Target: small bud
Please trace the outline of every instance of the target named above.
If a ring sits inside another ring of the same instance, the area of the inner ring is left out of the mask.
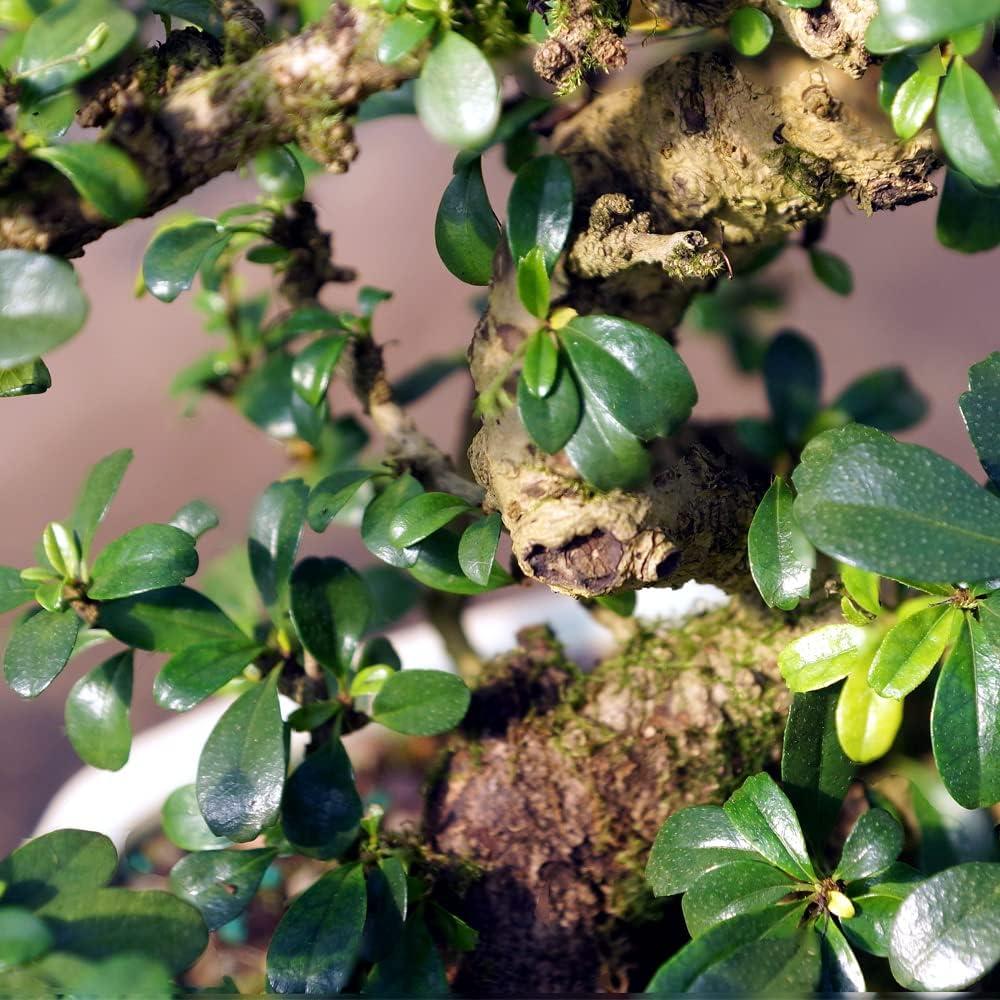
[[[557,330],[563,328],[574,318],[578,315],[577,310],[564,306],[556,309],[552,312],[549,318],[549,325],[552,329]]]
[[[101,22],[92,29],[80,50],[82,55],[88,53],[94,53],[105,43],[109,36],[110,32],[109,25],[105,22]]]
[[[827,907],[830,912],[843,919],[849,919],[855,916],[855,908],[851,900],[843,893],[837,890],[832,890],[827,897]]]

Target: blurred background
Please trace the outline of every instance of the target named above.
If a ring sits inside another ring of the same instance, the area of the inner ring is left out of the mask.
[[[83,333],[47,358],[54,385],[46,395],[0,402],[0,565],[29,566],[35,542],[47,521],[68,515],[85,471],[114,448],[133,447],[136,456],[101,534],[107,540],[140,523],[169,519],[180,505],[198,496],[219,507],[223,524],[198,545],[206,560],[243,539],[251,503],[269,482],[287,472],[285,452],[232,409],[209,397],[189,419],[167,389],[176,372],[207,349],[207,338],[187,295],[172,306],[132,296],[133,278],[155,223],[139,219],[92,245],[77,266],[93,307]],[[760,315],[760,331],[769,335],[782,326],[795,326],[814,337],[825,364],[827,400],[856,376],[879,367],[901,364],[932,402],[928,418],[906,437],[934,448],[980,475],[956,405],[969,365],[1000,346],[992,307],[996,297],[997,252],[967,258],[941,248],[934,239],[935,202],[868,219],[844,204],[835,206],[823,246],[849,260],[855,275],[854,295],[841,299],[814,280],[803,252],[790,250],[766,274],[788,292],[785,309]],[[413,118],[393,117],[362,125],[360,159],[346,176],[314,178],[311,189],[324,225],[335,233],[336,262],[358,268],[360,282],[390,289],[396,296],[376,312],[376,337],[385,345],[390,376],[399,377],[430,357],[465,348],[474,326],[476,290],[452,278],[434,253],[433,226],[438,200],[451,174],[452,151],[433,144]],[[76,663],[35,702],[22,702],[0,685],[0,856],[29,835],[47,800],[79,766],[63,732],[63,699],[81,671]],[[766,410],[760,380],[736,372],[720,339],[685,329],[678,346],[699,387],[698,418],[762,415]],[[414,411],[423,427],[450,450],[458,444],[459,414],[469,398],[469,377],[462,371],[423,399]],[[185,200],[178,208],[210,214],[257,196],[251,178],[223,177]],[[137,655],[133,721],[139,730],[166,718],[149,697],[157,657]],[[365,565],[371,561],[354,532],[334,526],[324,536],[307,536],[309,548]],[[485,171],[493,205],[504,205],[510,178],[493,151]],[[330,291],[329,305],[350,308],[355,289],[339,285]],[[350,405],[342,387],[332,393],[335,407]],[[2,642],[11,615],[0,624]]]

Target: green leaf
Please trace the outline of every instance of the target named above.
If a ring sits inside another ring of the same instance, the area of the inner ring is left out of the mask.
[[[787,442],[797,442],[802,440],[809,425],[819,411],[822,374],[819,356],[811,343],[795,331],[784,331],[771,340],[763,361],[763,371],[770,408]]]
[[[162,825],[165,836],[174,844],[183,850],[192,851],[214,850],[227,847],[232,843],[227,838],[219,837],[212,833],[200,811],[197,800],[196,785],[190,784],[178,788],[168,796],[162,810]]]
[[[197,909],[166,892],[151,890],[137,891],[121,888],[100,888],[61,893],[38,910],[53,932],[56,949],[94,960],[107,958],[110,953],[132,952],[156,958],[175,974],[189,967],[203,951],[208,941],[206,928]]]
[[[448,995],[449,991],[444,964],[419,910],[408,918],[395,948],[375,965],[365,982],[362,995],[376,997],[419,997],[434,998]]]
[[[883,698],[869,686],[867,676],[869,661],[863,656],[854,670],[848,677],[841,691],[836,710],[836,721],[838,736],[844,752],[853,760],[859,763],[868,763],[881,757],[889,751],[902,721],[903,704],[901,700]]]
[[[919,70],[911,55],[904,53],[899,53],[888,57],[882,65],[877,91],[879,105],[886,114],[891,113],[892,104],[899,89],[908,78]]]
[[[406,502],[422,493],[423,489],[413,476],[406,474],[394,480],[368,504],[363,517],[361,527],[362,540],[369,551],[384,562],[400,568],[411,567],[416,561],[419,553],[416,548],[402,549],[397,546],[390,533],[392,520],[397,510]]]
[[[132,695],[133,655],[130,650],[112,657],[81,678],[73,687],[65,704],[65,722],[67,735],[78,756],[86,763],[98,768],[114,771],[119,770],[128,760],[131,747],[132,734],[129,716]]]
[[[240,675],[265,649],[245,639],[224,639],[188,646],[173,656],[162,668],[155,680],[153,691],[155,701],[161,708],[179,712],[187,711],[199,704],[233,679]]]
[[[73,982],[72,991],[74,1000],[99,1000],[103,997],[128,995],[169,1000],[176,995],[167,967],[155,957],[146,957],[126,953],[88,964],[85,972]],[[59,959],[65,959],[65,955],[60,955]]]
[[[36,359],[10,368],[0,369],[0,398],[13,398],[30,395],[37,395],[46,392],[51,386],[51,375],[47,367],[42,359]]]
[[[291,844],[304,853],[318,858],[334,858],[344,853],[356,839],[362,814],[362,803],[356,788],[350,760],[340,740],[333,739],[308,755],[286,782],[282,803],[282,821],[284,834]]]
[[[144,283],[154,297],[165,302],[172,302],[183,292],[190,288],[206,256],[219,245],[231,238],[211,219],[197,219],[188,223],[171,225],[159,231],[150,243],[143,258],[142,269]]]
[[[389,955],[397,946],[407,914],[408,894],[407,875],[400,860],[394,855],[379,859],[377,866],[366,871],[367,897],[367,912],[360,957],[368,961],[378,962]]]
[[[433,390],[442,382],[458,371],[468,371],[468,364],[465,351],[429,359],[392,384],[392,395],[396,402],[404,406],[408,405],[420,399]]]
[[[194,24],[218,38],[222,38],[224,34],[224,19],[213,0],[149,0],[148,7],[152,12],[169,17],[175,17]]]
[[[187,587],[171,587],[115,601],[102,602],[99,611],[98,625],[126,645],[141,649],[177,653],[192,645],[223,639],[246,639],[239,628],[209,599]]]
[[[816,991],[822,972],[821,950],[823,945],[815,926],[806,925],[793,935],[770,938],[744,945],[731,955],[709,968],[691,984],[691,991],[720,995],[732,994],[774,996],[786,991],[801,995]]]
[[[417,561],[409,569],[414,578],[428,587],[456,594],[473,595],[508,585],[512,582],[510,575],[499,565],[494,562],[486,585],[479,585],[465,574],[459,561],[460,537],[454,532],[446,530],[435,533],[419,544]]]
[[[269,989],[276,993],[311,994],[327,995],[339,993],[349,980],[359,953],[366,912],[366,889],[362,865],[352,864],[329,871],[292,903],[274,932],[267,954],[267,978]]]
[[[703,874],[735,862],[761,862],[762,858],[741,834],[723,809],[717,806],[694,806],[682,810],[670,816],[658,832],[647,863],[645,878],[655,896],[667,896],[687,891]]]
[[[811,267],[816,278],[832,291],[839,295],[844,296],[850,295],[853,290],[853,276],[849,266],[843,259],[836,255],[813,246],[809,251],[809,256]]]
[[[88,588],[88,596],[95,600],[114,600],[179,584],[195,573],[198,567],[198,557],[193,536],[182,529],[168,525],[150,524],[132,530],[108,545],[95,560],[92,573],[93,581]]]
[[[598,401],[626,431],[644,440],[673,433],[688,417],[697,399],[694,383],[686,366],[677,353],[666,341],[645,327],[619,318],[607,316],[576,316],[558,332],[588,404],[591,398]]]
[[[868,673],[868,684],[883,697],[903,698],[923,682],[937,663],[947,646],[952,631],[962,614],[958,608],[948,604],[930,606],[904,619],[889,630],[875,655]]]
[[[1000,243],[1000,196],[981,190],[956,169],[947,169],[943,189],[939,202],[936,226],[937,238],[944,247],[964,253],[976,253],[992,249]]]
[[[338,513],[351,501],[363,484],[369,481],[378,473],[373,470],[351,468],[338,470],[320,481],[311,491],[307,506],[307,519],[310,526],[316,532],[323,532]]]
[[[338,559],[310,557],[296,566],[291,579],[291,609],[293,622],[304,645],[320,663],[332,670],[340,677],[346,676],[361,638],[369,626],[373,615],[372,599],[366,583],[349,565]]]
[[[880,578],[877,574],[845,564],[840,567],[841,580],[847,593],[854,602],[870,614],[877,616],[881,613],[880,590]]]
[[[536,397],[545,398],[550,394],[556,382],[560,360],[558,350],[550,334],[545,329],[539,329],[528,339],[525,350],[521,377],[525,380],[527,389]]]
[[[76,890],[87,891],[98,889],[109,882],[117,869],[118,857],[112,842],[102,834],[65,828],[28,841],[0,862],[0,879],[6,886],[2,899],[4,906],[22,906],[34,910],[62,893]]]
[[[83,557],[88,558],[95,531],[105,516],[118,490],[125,472],[133,457],[132,449],[121,449],[108,455],[93,466],[79,492],[71,519],[73,527],[79,539]]]
[[[106,142],[79,142],[39,148],[32,151],[30,156],[48,163],[67,177],[80,196],[102,215],[114,222],[121,223],[139,214],[145,206],[148,198],[148,188],[144,175],[125,151]]]
[[[728,27],[731,44],[740,53],[749,57],[757,56],[767,48],[773,36],[773,24],[768,16],[760,10],[750,7],[743,7],[736,10],[729,20]]]
[[[975,619],[966,615],[964,626],[943,665],[934,698],[931,721],[931,733],[935,759],[942,779],[949,793],[961,805],[968,809],[991,806],[1000,799],[1000,648]]]
[[[489,586],[502,527],[501,515],[497,512],[476,521],[464,530],[460,540],[458,550],[458,559],[462,570],[470,580],[482,587]]]
[[[435,18],[429,16],[417,17],[405,12],[394,17],[381,34],[377,50],[379,62],[388,65],[395,64],[429,37],[436,24]]]
[[[838,994],[866,991],[864,976],[857,959],[844,935],[830,914],[826,914],[825,919],[817,924],[817,930],[821,938],[822,973],[818,989],[825,994],[829,993]]]
[[[4,661],[4,671],[8,686],[21,698],[34,698],[43,692],[62,671],[72,653],[80,627],[80,620],[73,611],[53,612],[42,610],[23,621],[14,628],[7,646]]]
[[[275,624],[282,628],[289,611],[289,595],[290,579],[303,528],[309,491],[304,482],[295,479],[272,483],[256,503],[251,515],[248,544],[249,559],[253,576],[264,603]]]
[[[856,822],[844,845],[838,866],[832,877],[845,882],[852,882],[873,877],[886,871],[896,860],[903,847],[903,828],[887,811],[875,808],[863,813]]]
[[[1000,923],[996,918],[1000,902],[1000,864],[970,863],[941,872],[917,887],[902,904],[892,928],[889,957],[894,978],[907,989],[931,991],[963,989],[976,981],[1000,960]]]
[[[553,454],[561,450],[578,428],[582,413],[582,404],[575,380],[567,365],[560,363],[552,389],[543,399],[531,391],[522,375],[518,382],[517,400],[520,417],[530,437],[546,453]]]
[[[899,443],[876,431],[853,426],[823,433],[811,441],[793,478],[798,495],[793,508],[800,524],[816,548],[841,560],[893,578],[945,582],[991,578],[1000,574],[1000,499],[989,494],[961,469],[923,446]]]
[[[370,714],[372,719],[396,731],[410,735],[434,735],[453,729],[464,718],[470,702],[470,692],[460,678],[444,671],[411,669],[395,673],[387,680],[374,700]]]
[[[404,548],[414,545],[427,537],[459,516],[468,512],[472,509],[469,503],[461,498],[443,492],[429,492],[419,494],[404,502],[393,515],[389,523],[389,536],[397,547]]]
[[[936,122],[938,134],[950,162],[975,184],[985,188],[1000,187],[1000,110],[990,89],[981,76],[960,56],[955,56],[942,86],[938,101]]]
[[[169,878],[171,891],[197,908],[209,930],[215,930],[237,917],[247,906],[255,895],[266,870],[279,853],[273,847],[248,850],[210,850],[191,854],[183,858],[172,868]]]
[[[799,880],[813,882],[816,878],[805,844],[801,828],[791,803],[771,777],[764,772],[748,778],[723,806],[724,811],[743,838],[772,864]]]
[[[213,729],[201,753],[196,784],[199,806],[212,833],[239,842],[248,842],[277,820],[285,778],[286,758],[283,726],[277,698],[278,669],[273,669],[266,681],[249,689],[230,706]]]
[[[30,362],[67,341],[82,328],[87,316],[88,304],[80,288],[73,268],[65,261],[40,253],[9,249],[0,251],[0,368],[7,369]]]
[[[285,203],[295,202],[303,197],[306,185],[305,177],[297,159],[283,146],[277,146],[257,154],[253,161],[253,167],[257,182],[263,192]]]
[[[532,159],[518,171],[507,202],[507,236],[513,260],[518,262],[536,247],[541,247],[547,273],[551,273],[565,245],[572,221],[574,194],[574,184],[572,174],[565,160],[554,154]]]
[[[855,916],[842,924],[844,933],[855,947],[880,957],[888,956],[890,934],[893,921],[902,902],[917,884],[923,881],[924,875],[906,865],[897,862],[880,875],[848,884],[845,890],[855,908]]]
[[[31,600],[34,592],[34,586],[21,580],[20,571],[12,567],[0,566],[0,614],[12,610]]]
[[[517,263],[517,285],[518,295],[525,308],[536,318],[543,320],[548,316],[550,301],[550,282],[541,247],[535,247]]]
[[[118,56],[129,44],[136,32],[137,22],[133,14],[113,0],[67,0],[46,10],[32,22],[26,33],[15,68],[15,75],[36,93],[47,94],[62,90],[96,72]]]
[[[795,809],[806,835],[814,846],[824,845],[839,815],[843,799],[854,776],[855,766],[843,752],[836,733],[835,712],[840,689],[832,686],[822,690],[796,694],[792,702],[784,735],[781,762],[781,784]]]
[[[922,47],[980,23],[1000,16],[1000,2],[996,0],[949,0],[948,4],[936,0],[880,0],[878,16],[869,28],[866,43],[870,51],[877,53],[891,51],[893,47]],[[884,40],[888,46],[876,44]]]
[[[81,102],[79,96],[72,90],[66,90],[45,96],[26,93],[20,97],[16,121],[18,130],[47,140],[60,137],[65,134],[73,123]]]
[[[53,942],[52,936],[46,924],[29,910],[11,906],[0,907],[0,971],[25,964],[39,958],[51,949]]]
[[[792,508],[794,493],[779,475],[774,481],[757,508],[748,533],[748,552],[751,571],[755,584],[768,607],[790,610],[794,609],[801,599],[809,596],[812,571],[815,565],[815,551],[796,522]]]
[[[464,148],[472,147],[485,140],[495,129],[500,115],[500,88],[490,62],[477,46],[454,31],[445,31],[426,57],[415,87],[414,100],[417,112],[424,127],[437,141]]]
[[[806,692],[823,688],[845,677],[854,670],[867,640],[866,630],[847,624],[838,623],[821,627],[801,636],[785,647],[779,655],[778,662],[782,676],[793,692]]]
[[[360,668],[376,665],[386,665],[395,670],[402,669],[401,660],[391,641],[383,636],[377,636],[366,643],[357,662]]]
[[[891,118],[894,130],[901,139],[907,140],[915,136],[925,125],[934,107],[938,95],[939,78],[918,71],[908,77],[899,87],[893,99],[891,107]]]
[[[899,368],[888,368],[873,372],[852,382],[835,400],[833,408],[847,412],[854,421],[884,431],[894,431],[905,430],[922,420],[927,411],[927,400],[913,385],[904,371]]]
[[[1000,423],[997,419],[997,414],[1000,410],[1000,352],[994,352],[983,361],[973,365],[969,371],[969,390],[960,397],[959,404],[971,439],[983,468],[993,483],[1000,486]]]
[[[296,358],[292,367],[292,382],[299,395],[312,406],[318,406],[325,397],[336,366],[349,339],[345,334],[322,337],[308,345]]]
[[[755,912],[772,906],[791,892],[794,884],[788,875],[762,860],[733,862],[711,870],[700,876],[684,895],[682,905],[685,922],[692,937],[697,937],[719,924],[740,914]]]
[[[210,504],[200,500],[194,500],[181,507],[171,520],[170,524],[175,527],[186,532],[195,540],[199,539],[203,534],[219,526],[219,514]]]

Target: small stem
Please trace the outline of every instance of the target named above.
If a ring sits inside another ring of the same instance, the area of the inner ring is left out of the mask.
[[[461,623],[461,612],[467,602],[467,598],[457,595],[432,590],[427,596],[425,604],[428,620],[440,636],[450,657],[454,662],[462,679],[470,684],[478,678],[483,666],[482,661],[471,645]]]

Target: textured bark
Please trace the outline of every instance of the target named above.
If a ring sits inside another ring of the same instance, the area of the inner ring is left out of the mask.
[[[779,678],[776,657],[783,645],[827,613],[788,623],[749,602],[735,602],[727,608],[693,620],[679,630],[642,634],[586,677],[566,662],[546,629],[525,630],[519,650],[494,666],[494,672],[475,692],[464,736],[455,740],[428,799],[426,831],[431,849],[447,857],[455,873],[479,872],[464,896],[464,916],[481,933],[480,946],[456,969],[456,989],[469,995],[577,993],[644,987],[644,982],[627,980],[631,971],[666,957],[670,926],[656,930],[654,954],[643,954],[643,922],[658,918],[662,910],[643,887],[642,874],[653,837],[669,814],[687,805],[722,801],[749,774],[777,761],[789,693]]]

